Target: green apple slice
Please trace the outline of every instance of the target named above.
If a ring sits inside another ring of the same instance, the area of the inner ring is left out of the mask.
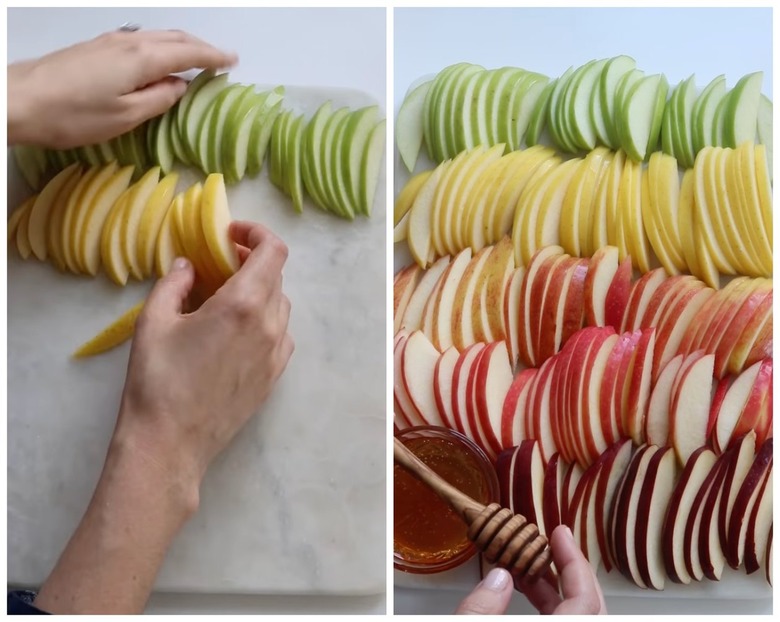
[[[215,77],[216,73],[213,69],[205,69],[198,74],[192,81],[190,81],[184,94],[178,102],[177,111],[175,119],[183,145],[191,159],[194,157],[194,153],[193,146],[190,142],[190,136],[188,132],[188,124],[187,122],[191,115],[191,107],[197,93]]]
[[[590,151],[595,148],[598,138],[596,129],[591,120],[591,102],[604,66],[608,62],[604,59],[592,61],[584,66],[578,79],[572,83],[570,107],[572,121],[571,126],[576,143],[580,148]]]
[[[625,139],[623,145],[628,155],[636,161],[641,161],[656,148],[668,89],[668,84],[663,74],[656,74],[643,79],[634,86],[626,98],[622,114],[622,135]]]
[[[278,86],[272,90],[262,93],[257,96],[262,102],[262,106],[258,111],[253,122],[249,142],[249,150],[247,158],[247,174],[251,177],[256,176],[261,171],[274,121],[281,110],[281,105],[285,91],[284,86]]]
[[[446,148],[444,152],[449,159],[459,152],[459,146],[462,141],[457,132],[456,120],[463,105],[463,94],[469,83],[471,77],[485,71],[483,67],[476,65],[470,65],[453,74],[451,83],[446,89],[442,89],[443,104],[442,109],[444,126],[443,141]]]
[[[242,180],[246,172],[251,128],[256,114],[261,105],[251,89],[247,89],[243,95],[234,103],[226,122],[220,155],[226,184],[234,184]]]
[[[288,173],[288,187],[293,203],[294,208],[298,213],[302,213],[303,209],[303,186],[301,174],[301,162],[303,139],[305,128],[305,123],[304,116],[300,115],[292,123],[287,136],[285,162],[286,169]]]
[[[20,145],[13,148],[15,161],[19,170],[28,186],[35,191],[40,187],[43,174],[48,166],[41,166],[40,161],[35,152],[39,148],[32,146]]]
[[[196,165],[199,155],[199,132],[203,118],[213,101],[227,85],[228,74],[224,73],[215,76],[213,71],[203,71],[191,82],[177,109],[176,118],[177,127],[183,148],[186,149],[190,161]]]
[[[621,55],[608,60],[604,67],[598,86],[602,112],[611,148],[616,149],[620,147],[620,139],[616,124],[616,115],[619,109],[616,103],[616,95],[620,82],[624,76],[636,68],[636,61],[629,56]]]
[[[710,137],[711,145],[716,146],[724,146],[726,142],[724,136],[724,119],[725,113],[729,106],[730,99],[733,92],[729,90],[720,100],[715,109],[710,130]]]
[[[302,170],[304,187],[316,205],[327,210],[321,182],[323,176],[319,156],[325,127],[332,114],[332,103],[328,101],[321,105],[309,122],[304,133],[304,143],[302,163]]]
[[[533,146],[539,144],[541,134],[545,127],[549,112],[551,96],[558,82],[557,78],[548,82],[543,89],[535,103],[533,111],[531,114],[525,134],[524,140],[527,147]]]
[[[619,147],[625,149],[627,138],[624,134],[626,126],[626,121],[625,113],[628,96],[632,90],[644,77],[644,72],[638,69],[634,69],[625,74],[618,82],[614,97],[614,113],[613,122],[617,131]]]
[[[757,134],[758,142],[765,145],[769,172],[771,180],[773,156],[773,103],[769,98],[761,94],[759,101],[758,115],[757,120]]]
[[[691,168],[694,162],[695,154],[693,146],[692,125],[693,127],[692,117],[693,109],[696,99],[696,95],[695,76],[692,75],[678,87],[680,91],[677,104],[677,109],[676,124],[679,130],[680,153],[676,156],[680,164],[684,168]]]
[[[507,151],[514,151],[520,148],[523,136],[518,134],[516,120],[522,106],[524,97],[533,79],[531,72],[521,70],[508,86],[509,93],[504,105],[500,106],[499,113],[499,127],[498,142],[506,145]],[[525,123],[527,127],[527,118]]]
[[[662,119],[661,132],[661,148],[663,152],[678,159],[678,154],[679,144],[675,132],[677,126],[675,106],[680,93],[681,82],[673,91],[665,107]]]
[[[171,122],[169,126],[169,131],[172,151],[173,151],[175,158],[185,165],[192,165],[193,162],[185,151],[181,138],[178,127],[175,121],[177,111],[177,107],[171,108]]]
[[[518,77],[520,70],[513,67],[504,67],[496,70],[488,84],[488,90],[486,94],[486,118],[487,142],[484,146],[491,146],[508,142],[507,137],[502,140],[498,136],[504,136],[508,132],[500,130],[500,126],[507,126],[509,100],[512,95],[512,86]],[[449,153],[453,155],[458,152],[453,151]]]
[[[414,169],[423,141],[423,114],[425,98],[432,85],[432,81],[427,81],[414,88],[405,98],[399,110],[396,121],[396,142],[400,157],[410,174]],[[455,122],[452,127],[457,131]]]
[[[347,214],[351,220],[358,211],[357,207],[351,198],[347,180],[347,171],[345,166],[344,153],[348,139],[348,131],[350,123],[354,118],[354,112],[350,112],[334,127],[332,138],[326,146],[330,153],[330,168],[326,178],[326,189],[333,204],[337,206],[338,211]]]
[[[107,163],[116,159],[116,155],[113,150],[109,141],[100,143],[95,146],[100,158],[101,163]],[[149,151],[150,155],[150,158],[154,158],[154,153],[157,129],[162,118],[163,117],[158,117],[155,125],[154,134],[152,137],[152,144]]]
[[[470,72],[479,72],[478,68],[468,63],[461,63],[453,68],[442,81],[437,98],[433,103],[434,124],[432,128],[434,147],[434,153],[438,160],[450,158],[453,154],[450,148],[454,149],[453,129],[449,123],[449,111],[448,106],[456,85],[461,76]]]
[[[756,134],[756,130],[763,77],[763,72],[756,72],[747,75],[740,79],[730,93],[728,108],[724,110],[723,125],[723,130],[725,145],[733,148],[746,141],[754,141]]]
[[[269,180],[278,188],[284,192],[288,193],[286,186],[283,179],[284,157],[284,152],[286,140],[286,132],[288,120],[291,115],[291,111],[284,111],[275,120],[272,130],[269,145],[270,150],[269,163]]]
[[[201,118],[199,128],[197,134],[197,140],[195,146],[195,155],[194,164],[202,170],[206,170],[208,162],[209,138],[212,119],[214,115],[214,102],[213,99]],[[172,134],[175,124],[173,118],[170,124],[170,133]],[[175,158],[177,154],[173,144],[173,139],[171,139],[171,145]]]
[[[472,114],[472,107],[476,102],[477,87],[481,84],[483,74],[487,73],[487,70],[483,69],[481,71],[471,75],[464,86],[459,111],[456,108],[456,115],[454,125],[454,131],[456,139],[456,148],[458,153],[474,147],[477,143],[476,137],[473,131]]]
[[[458,81],[450,99],[448,106],[448,114],[452,137],[453,147],[450,153],[458,153],[465,149],[466,140],[467,136],[464,133],[464,114],[468,115],[468,103],[473,95],[474,85],[479,75],[485,71],[484,67],[477,65],[472,65],[473,71],[470,69],[464,79]]]
[[[569,79],[574,71],[574,67],[569,67],[557,80],[550,96],[547,118],[547,125],[551,138],[555,145],[561,146],[563,142],[559,123],[559,101],[563,91],[567,85]]]
[[[383,158],[385,151],[386,120],[383,119],[376,124],[365,147],[361,161],[360,186],[361,191],[358,203],[359,212],[367,216],[371,215]]]
[[[443,68],[436,76],[431,87],[426,95],[424,102],[423,130],[424,138],[428,153],[430,159],[436,161],[434,147],[436,115],[436,111],[437,107],[440,103],[440,92],[444,84],[448,81],[450,74],[469,63],[459,63]]]
[[[354,219],[354,212],[350,211],[350,206],[340,200],[335,182],[334,166],[337,161],[340,165],[340,160],[334,157],[332,145],[340,136],[340,132],[344,131],[349,114],[349,110],[346,106],[334,111],[323,129],[322,141],[319,153],[320,167],[323,174],[321,184],[324,190],[323,194],[326,201],[326,207],[331,211],[349,219]]]
[[[479,74],[479,79],[477,83],[474,87],[470,109],[470,121],[473,146],[467,146],[467,149],[471,149],[475,146],[488,144],[487,106],[490,83],[495,73],[495,70],[487,70]]]
[[[537,107],[537,103],[542,96],[549,83],[549,78],[540,74],[527,73],[521,86],[516,86],[517,97],[513,103],[510,111],[512,124],[509,135],[510,150],[515,150],[520,148],[525,140],[532,117]]]
[[[351,113],[345,132],[341,155],[342,161],[342,168],[345,172],[345,183],[348,189],[350,200],[356,211],[359,211],[360,201],[360,175],[361,163],[366,145],[369,141],[372,132],[377,123],[379,110],[377,105],[362,108]]]
[[[79,160],[86,163],[91,166],[98,165],[103,163],[96,149],[92,146],[85,146],[77,148],[79,156]]]
[[[156,137],[154,142],[153,159],[160,167],[163,174],[167,174],[172,170],[175,159],[171,145],[170,138],[170,127],[172,116],[169,109],[161,118],[156,133]]]
[[[223,173],[221,155],[226,123],[234,103],[238,101],[242,96],[251,96],[254,87],[235,84],[224,89],[214,100],[213,108],[208,129],[208,145],[206,161],[201,162],[203,171],[207,174],[214,173]]]
[[[610,59],[605,59],[600,61],[602,64],[600,73],[597,77],[592,87],[589,114],[590,122],[595,132],[598,143],[609,147],[616,150],[610,139],[605,118],[605,112],[602,105],[601,92],[601,82]]]
[[[557,107],[556,118],[561,142],[560,147],[564,150],[573,153],[579,151],[574,138],[571,126],[571,119],[568,106],[573,81],[581,74],[581,70],[586,66],[580,66],[573,71],[570,76],[566,79],[561,91],[561,95],[557,103]]]
[[[702,91],[697,98],[692,111],[692,134],[694,155],[706,146],[712,145],[712,131],[714,115],[719,103],[726,93],[726,83],[725,76],[721,75],[713,79]]]

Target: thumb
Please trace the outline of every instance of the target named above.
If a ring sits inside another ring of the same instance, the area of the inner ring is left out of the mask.
[[[494,568],[488,574],[461,603],[455,613],[470,615],[492,615],[503,614],[508,606],[514,589],[511,575],[503,568]]]
[[[185,258],[179,257],[174,262],[170,271],[156,283],[149,295],[145,304],[144,313],[157,318],[178,316],[182,311],[186,300],[194,284],[194,271],[191,263]]]

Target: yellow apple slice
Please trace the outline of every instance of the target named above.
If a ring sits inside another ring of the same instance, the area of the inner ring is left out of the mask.
[[[121,286],[126,286],[129,274],[129,267],[123,256],[121,239],[122,223],[126,217],[126,212],[133,189],[132,185],[118,198],[107,217],[101,233],[101,242],[100,246],[101,262],[106,273],[112,281]]]
[[[17,249],[21,257],[25,260],[29,258],[32,253],[28,233],[30,216],[32,208],[38,195],[34,195],[26,200],[18,209],[20,215],[16,231],[15,240]]]
[[[16,239],[16,235],[20,221],[24,216],[26,211],[32,207],[27,200],[13,210],[9,217],[7,224],[7,239],[9,246],[12,242],[15,246]]]
[[[613,152],[607,149],[603,149],[593,167],[593,172],[585,177],[585,181],[579,199],[580,206],[578,212],[579,216],[576,225],[576,235],[579,241],[580,257],[590,257],[599,248],[593,246],[591,233],[594,210],[601,180],[605,175],[614,156]]]
[[[167,274],[170,269],[175,258],[182,255],[177,237],[177,232],[173,225],[173,218],[174,210],[172,197],[171,204],[165,214],[160,227],[154,251],[154,260],[155,272],[160,279]]]
[[[432,228],[439,225],[434,223],[432,216],[433,199],[438,185],[444,173],[453,161],[448,160],[441,163],[433,172],[423,184],[418,193],[409,212],[409,221],[407,235],[407,240],[410,251],[415,260],[421,268],[426,269],[429,263],[429,259],[432,249]]]
[[[57,269],[64,272],[67,268],[65,264],[61,233],[63,226],[65,213],[71,197],[79,188],[83,177],[97,171],[88,170],[71,176],[57,197],[50,211],[46,232],[47,256]]]
[[[223,176],[219,174],[213,174],[208,176],[204,185],[201,206],[201,216],[202,226],[211,255],[225,280],[229,278],[238,270],[240,266],[237,248],[229,234],[231,219]]]
[[[694,174],[693,169],[687,169],[683,175],[681,183],[678,219],[678,224],[681,240],[681,246],[688,270],[691,274],[700,278],[701,272],[695,249],[696,247],[696,236],[693,227],[693,208],[694,194],[693,190],[694,178]]]
[[[568,254],[578,257],[586,256],[580,237],[580,226],[582,219],[590,219],[590,208],[593,201],[593,196],[602,168],[602,164],[608,152],[604,147],[598,147],[590,152],[576,167],[564,196],[561,208],[559,230],[559,236],[560,244]]]
[[[409,180],[401,191],[394,205],[394,225],[398,225],[401,220],[409,211],[420,189],[433,172],[433,170],[427,170],[416,175]]]
[[[82,233],[87,212],[89,212],[95,198],[104,186],[108,183],[118,170],[118,165],[116,161],[112,161],[104,166],[90,182],[84,187],[83,192],[79,200],[67,214],[65,223],[67,240],[64,240],[64,245],[66,260],[70,259],[70,265],[74,268],[73,273],[85,273],[87,268],[83,264],[80,250]]]
[[[469,157],[473,157],[484,151],[484,147],[479,145],[468,151],[463,151],[451,160],[446,160],[439,166],[442,170],[436,184],[435,191],[431,198],[430,209],[430,224],[431,246],[436,257],[449,254],[445,240],[445,236],[452,235],[450,230],[451,222],[444,210],[445,205],[442,200],[451,179],[458,174],[463,164]]]
[[[77,274],[77,267],[72,253],[71,242],[71,229],[75,214],[81,204],[85,194],[98,176],[104,171],[104,167],[97,165],[89,169],[80,179],[78,183],[71,193],[65,205],[61,211],[61,218],[54,214],[49,224],[49,240],[52,254],[60,257],[63,269]],[[57,238],[56,242],[52,240],[52,236]]]
[[[133,336],[136,322],[143,308],[145,301],[136,305],[127,311],[93,338],[78,348],[72,355],[75,358],[83,358],[93,356],[102,353],[120,345],[129,339]]]
[[[47,257],[46,235],[52,208],[57,202],[57,198],[63,190],[72,176],[80,174],[80,164],[74,163],[58,173],[41,191],[31,210],[29,222],[29,235],[32,251],[39,260],[45,261]]]
[[[623,211],[623,225],[628,251],[639,270],[643,273],[650,271],[650,246],[644,227],[642,219],[642,180],[643,172],[642,163],[627,159],[625,165],[625,173],[621,185],[620,193],[622,198],[620,207]]]
[[[664,232],[664,224],[657,219],[658,212],[656,195],[653,191],[655,180],[651,178],[649,167],[642,176],[641,185],[641,194],[642,222],[653,250],[661,265],[669,276],[679,275],[680,271],[671,256],[672,250],[668,239]]]
[[[695,188],[695,169],[694,172],[694,190],[691,205],[691,227],[694,238],[694,249],[699,269],[698,277],[708,285],[714,289],[719,289],[720,276],[717,265],[711,253],[711,249],[710,240],[705,229],[706,225],[702,221],[707,218],[706,210],[707,206],[698,204]]]
[[[187,246],[196,263],[200,267],[203,280],[215,290],[226,281],[210,250],[202,221],[203,217],[203,198],[204,188],[198,183],[185,193],[181,210],[182,216],[182,224]]]
[[[737,148],[739,155],[737,159],[737,179],[743,199],[744,215],[750,231],[752,231],[755,238],[761,266],[766,276],[772,276],[772,230],[764,228],[759,205],[760,199],[756,182],[756,151],[752,143],[745,143]]]
[[[514,215],[513,230],[513,240],[515,252],[515,261],[517,266],[527,266],[530,258],[534,254],[535,246],[536,224],[538,213],[546,192],[556,180],[556,173],[562,163],[546,170],[527,184],[518,199]]]
[[[766,150],[766,146],[762,144],[758,144],[754,146],[755,163],[755,177],[758,194],[761,219],[763,226],[763,230],[769,233],[773,232],[772,199],[772,189],[769,169],[767,161]],[[750,143],[746,143],[749,149]]]
[[[713,147],[707,151],[701,163],[702,171],[705,206],[715,234],[714,238],[715,242],[735,274],[745,273],[745,266],[738,254],[738,250],[732,246],[729,228],[729,219],[724,212],[718,181],[720,176],[722,158],[726,153],[725,149],[718,147]]]
[[[501,187],[505,184],[512,161],[522,156],[522,152],[516,151],[502,157],[485,168],[469,189],[468,195],[464,197],[465,204],[464,213],[466,232],[465,237],[467,245],[475,252],[481,250],[486,245],[492,243],[489,239],[491,232],[488,228],[492,198],[497,188]]]
[[[395,243],[405,241],[407,238],[409,218],[409,211],[402,216],[400,221],[394,226],[393,233],[393,242]]]
[[[681,245],[678,219],[680,188],[680,182],[677,161],[674,157],[660,152],[656,152],[651,155],[645,174],[648,178],[648,188],[650,200],[649,211],[655,227],[655,233],[663,243],[670,262],[678,272],[683,273],[687,268]],[[651,226],[646,223],[645,227],[649,237],[651,233]]]
[[[544,197],[539,206],[538,213],[533,224],[535,229],[534,246],[527,249],[529,262],[532,254],[541,247],[559,244],[559,238],[561,215],[563,201],[573,176],[581,162],[582,158],[574,158],[559,165],[553,176],[553,182],[545,193]]]
[[[134,166],[130,165],[122,168],[100,189],[86,212],[83,222],[83,229],[80,233],[80,243],[77,249],[77,261],[87,274],[94,276],[98,273],[101,263],[101,237],[107,217],[118,199],[123,195],[128,188],[134,171]]]
[[[718,271],[725,274],[736,274],[736,269],[724,251],[722,244],[719,239],[714,222],[713,206],[708,203],[706,188],[709,175],[708,171],[710,160],[710,156],[717,147],[705,147],[697,154],[694,165],[694,202],[698,216],[694,218],[696,235],[702,238],[708,249],[707,255],[711,257]],[[700,252],[696,256],[701,257]]]
[[[763,274],[762,260],[760,249],[760,240],[757,232],[750,226],[747,214],[748,208],[744,201],[746,197],[741,190],[741,182],[739,176],[739,166],[740,153],[738,149],[730,149],[725,151],[724,181],[725,185],[726,202],[731,210],[735,223],[737,236],[742,236],[749,251],[749,261],[756,272],[751,276],[759,276]]]
[[[161,170],[159,166],[151,169],[133,186],[132,192],[128,199],[128,204],[125,215],[121,222],[121,233],[120,238],[123,261],[128,265],[130,274],[135,279],[140,280],[144,278],[138,258],[137,248],[138,232],[142,215],[150,198],[157,187]]]
[[[138,228],[136,247],[138,264],[145,279],[151,277],[154,269],[154,259],[155,247],[163,220],[172,202],[179,176],[175,173],[169,173],[157,185],[148,200],[141,217]]]

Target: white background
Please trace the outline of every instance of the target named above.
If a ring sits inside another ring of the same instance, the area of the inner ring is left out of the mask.
[[[396,9],[394,16],[394,108],[396,112],[410,85],[420,77],[438,72],[446,66],[458,62],[472,62],[488,68],[516,66],[554,76],[560,75],[571,65],[578,66],[592,59],[627,54],[636,59],[638,67],[648,73],[665,73],[671,86],[694,73],[700,90],[716,75],[725,74],[729,87],[745,74],[760,70],[765,71],[763,92],[772,97],[772,9],[518,9]],[[611,597],[607,602],[610,613],[772,613],[771,600],[670,599],[662,594],[655,598]],[[465,593],[396,588],[394,606],[396,613],[451,613]],[[509,612],[530,613],[534,611],[522,597],[515,595]]]
[[[186,30],[224,49],[238,52],[241,64],[231,72],[231,80],[263,84],[277,84],[351,88],[366,92],[381,103],[386,101],[385,44],[386,30],[384,9],[355,10],[351,9],[253,9],[159,9],[125,8],[121,9],[33,10],[8,10],[8,62],[36,56],[119,27],[126,22],[138,23],[146,29],[171,28]],[[226,596],[206,595],[154,594],[147,612],[155,613],[384,613],[386,596],[340,597]]]

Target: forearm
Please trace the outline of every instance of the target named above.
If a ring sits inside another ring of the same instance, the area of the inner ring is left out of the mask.
[[[67,614],[102,613],[133,613],[142,612],[166,553],[173,539],[197,505],[197,484],[186,481],[158,463],[152,461],[130,439],[114,437],[104,469],[94,495],[80,524],[36,598],[35,606],[50,613]]]
[[[33,90],[28,82],[29,78],[26,74],[29,70],[28,63],[18,63],[7,66],[7,141],[9,146],[20,144],[37,142],[34,132],[35,104]]]

